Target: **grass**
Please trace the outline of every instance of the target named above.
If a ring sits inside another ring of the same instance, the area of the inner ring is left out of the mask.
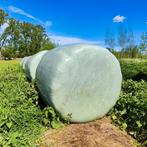
[[[133,59],[121,59],[120,61],[121,69],[123,77],[124,80],[131,79],[136,80],[138,81],[142,79],[147,80],[147,60]]]
[[[18,66],[19,64],[19,59],[17,60],[0,60],[0,72],[1,72],[10,67],[14,66]]]
[[[123,61],[136,62],[147,62],[147,59],[135,58],[122,58],[119,60]]]
[[[26,80],[24,73],[19,65],[20,60],[16,60],[6,61],[0,60],[0,147],[11,147],[15,146],[22,147],[31,147],[36,146],[36,142],[43,132],[49,128],[59,128],[64,127],[65,124],[69,123],[69,119],[67,118],[61,118],[59,114],[51,107],[47,106],[41,107],[43,103],[41,103],[37,92],[35,86],[34,82],[30,83]],[[39,103],[41,104],[40,106]]]
[[[12,60],[14,61],[0,61],[0,115],[0,146],[31,146],[35,146],[36,142],[35,142],[41,134],[45,129],[41,122],[42,118],[42,113],[39,107],[35,106],[37,105],[33,103],[33,100],[38,98],[38,95],[34,88],[33,84],[27,82],[19,66],[19,61],[18,61]]]

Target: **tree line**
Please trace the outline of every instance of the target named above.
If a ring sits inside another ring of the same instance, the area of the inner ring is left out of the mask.
[[[138,44],[135,43],[135,38],[131,25],[128,25],[128,27],[125,27],[121,24],[120,24],[117,29],[117,37],[115,37],[114,33],[109,29],[106,31],[105,36],[105,46],[113,53],[119,58],[129,58],[146,57],[147,53],[147,32],[143,32],[140,38],[140,43]],[[118,48],[120,49],[115,49],[113,48]]]
[[[34,54],[42,50],[48,50],[53,48],[57,45],[56,44],[52,42],[46,33],[45,29],[40,25],[36,25],[26,22],[22,22],[13,18],[9,18],[8,14],[6,14],[1,8],[0,10],[0,29],[4,24],[7,25],[7,26],[4,31],[0,34],[0,56],[1,56],[6,59],[16,58],[20,58],[25,56],[29,56]]]

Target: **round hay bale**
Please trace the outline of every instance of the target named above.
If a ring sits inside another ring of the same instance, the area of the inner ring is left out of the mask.
[[[22,62],[21,66],[22,64],[22,69],[25,70],[26,63],[27,61],[30,57],[30,56],[26,57],[23,58],[21,64]]]
[[[24,59],[23,57],[20,62],[20,66],[22,67]]]
[[[113,54],[106,49],[95,45],[89,45],[82,44],[78,45],[72,45],[59,47],[51,51],[44,55],[38,66],[36,74],[36,80],[38,88],[42,97],[46,103],[52,106],[64,117],[71,113],[71,122],[85,122],[93,120],[99,118],[103,117],[115,104],[118,99],[121,88],[122,76],[120,66],[118,61]]]
[[[41,59],[48,51],[46,50],[42,51],[41,51],[34,55],[29,58],[26,63],[26,67],[25,71],[26,73],[26,77],[30,80],[34,80],[36,76],[36,70],[39,63]]]

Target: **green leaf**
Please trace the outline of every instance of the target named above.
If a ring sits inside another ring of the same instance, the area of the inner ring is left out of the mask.
[[[134,135],[134,132],[132,131],[130,131],[129,134]]]
[[[6,126],[10,129],[11,128],[13,124],[11,120],[10,122],[6,123]]]
[[[142,125],[140,121],[136,121],[136,125],[137,124],[139,128],[143,126]]]
[[[53,120],[51,123],[52,128],[56,129],[61,128],[64,126],[60,123],[62,122],[60,122]]]
[[[125,122],[123,123],[122,124],[123,129],[126,129],[127,128],[127,124]]]
[[[45,117],[48,118],[48,110],[45,110]]]
[[[119,113],[122,115],[126,113],[126,109],[125,109]]]
[[[117,116],[116,115],[112,115],[112,119],[115,120],[117,119]]]
[[[50,121],[48,120],[50,119],[44,118],[43,121],[44,125],[48,125]]]

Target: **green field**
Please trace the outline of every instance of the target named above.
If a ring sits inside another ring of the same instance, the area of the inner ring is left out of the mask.
[[[19,65],[19,60],[12,60],[10,61],[0,61],[0,146],[19,146],[17,147],[26,146],[24,147],[30,146],[32,147],[36,145],[36,141],[46,129],[51,128],[59,128],[65,126],[62,124],[67,124],[69,119],[62,119],[59,114],[55,112],[53,108],[49,107],[41,107],[39,97],[34,85],[34,83],[30,83],[26,81],[24,74],[22,70]],[[147,83],[145,79],[147,77],[146,70],[146,61],[141,62],[135,61],[132,66],[132,59],[131,62],[127,60],[127,61],[121,63],[122,69],[123,74],[125,79],[122,84],[122,89],[119,100],[113,109],[109,113],[113,121],[116,125],[120,126],[120,128],[125,130],[132,136],[142,144],[142,146],[147,145],[147,109]],[[138,76],[139,76],[136,81],[132,81]]]
[[[32,102],[32,100],[37,98],[37,94],[35,90],[33,85],[26,82],[25,78],[20,68],[19,67],[19,62],[17,61],[0,61],[0,115],[0,146],[33,146],[32,144],[39,136],[43,130],[44,129],[40,122],[42,115],[41,117],[41,112],[37,106]],[[34,145],[35,147],[35,142]]]
[[[26,81],[24,74],[22,70],[19,66],[19,61],[17,60],[11,61],[0,61],[0,145],[1,147],[6,146],[16,146],[20,147],[24,146],[28,146],[32,147],[36,145],[36,141],[40,136],[48,127],[52,128],[56,128],[63,127],[63,122],[65,123],[69,121],[63,120],[62,121],[61,123],[59,116],[55,113],[53,108],[50,107],[40,108],[39,104],[39,99],[37,91],[35,89],[34,83],[30,83]]]

